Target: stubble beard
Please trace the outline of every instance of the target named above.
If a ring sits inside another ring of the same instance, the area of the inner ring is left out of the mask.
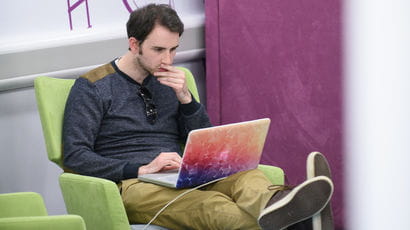
[[[146,73],[146,75],[153,74],[154,71],[150,68],[141,60],[141,56],[143,56],[143,54],[141,50],[139,53],[139,56],[137,56],[134,63],[137,69],[139,69],[143,72],[144,76]]]

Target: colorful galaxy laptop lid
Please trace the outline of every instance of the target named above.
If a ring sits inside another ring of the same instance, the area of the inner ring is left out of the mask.
[[[270,119],[266,118],[257,120],[249,121],[194,130],[189,133],[184,152],[181,167],[178,171],[176,170],[151,174],[146,174],[139,176],[138,180],[175,188],[188,188],[197,186],[211,181],[220,179],[241,171],[254,169],[258,166],[266,138],[270,123]]]

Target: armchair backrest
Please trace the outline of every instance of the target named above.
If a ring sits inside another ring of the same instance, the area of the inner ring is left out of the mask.
[[[40,194],[32,192],[20,192],[18,193],[8,193],[0,194],[0,218],[13,217],[38,216],[48,216],[47,211],[43,200]]]
[[[75,79],[62,79],[47,77],[37,77],[34,82],[35,93],[39,112],[48,156],[49,160],[63,168],[62,143],[62,132],[64,112],[65,106],[70,90],[74,83]],[[199,102],[199,96],[194,77],[188,69],[181,67],[177,67],[185,72],[188,87],[195,99]]]
[[[62,149],[62,129],[65,105],[71,88],[74,83],[75,79],[62,79],[47,77],[39,77],[35,79],[34,84],[36,99],[44,136],[48,158],[53,162],[63,168]]]

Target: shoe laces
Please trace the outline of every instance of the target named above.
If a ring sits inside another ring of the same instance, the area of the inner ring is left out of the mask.
[[[275,191],[282,191],[291,190],[296,186],[288,185],[269,185],[268,188],[268,190]]]

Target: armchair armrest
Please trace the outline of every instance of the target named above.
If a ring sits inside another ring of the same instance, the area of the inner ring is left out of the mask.
[[[263,171],[265,175],[272,183],[272,184],[279,185],[283,185],[284,183],[284,172],[281,168],[274,166],[260,164],[258,167],[259,170]]]
[[[33,216],[48,216],[47,211],[43,200],[40,194],[32,192],[21,192],[17,193],[10,193],[0,194],[0,218],[7,217],[12,217]]]
[[[63,215],[59,216],[46,216],[16,217],[0,218],[0,229],[15,230],[42,230],[48,229],[71,230],[85,230],[85,225],[83,220],[80,216],[72,215]]]
[[[119,191],[118,186],[113,182],[105,179],[69,173],[63,173],[59,178],[60,184],[67,210],[69,214],[75,214],[80,216],[84,219],[87,229],[112,230],[119,230],[130,229],[130,227]],[[97,213],[96,210],[100,210]]]

